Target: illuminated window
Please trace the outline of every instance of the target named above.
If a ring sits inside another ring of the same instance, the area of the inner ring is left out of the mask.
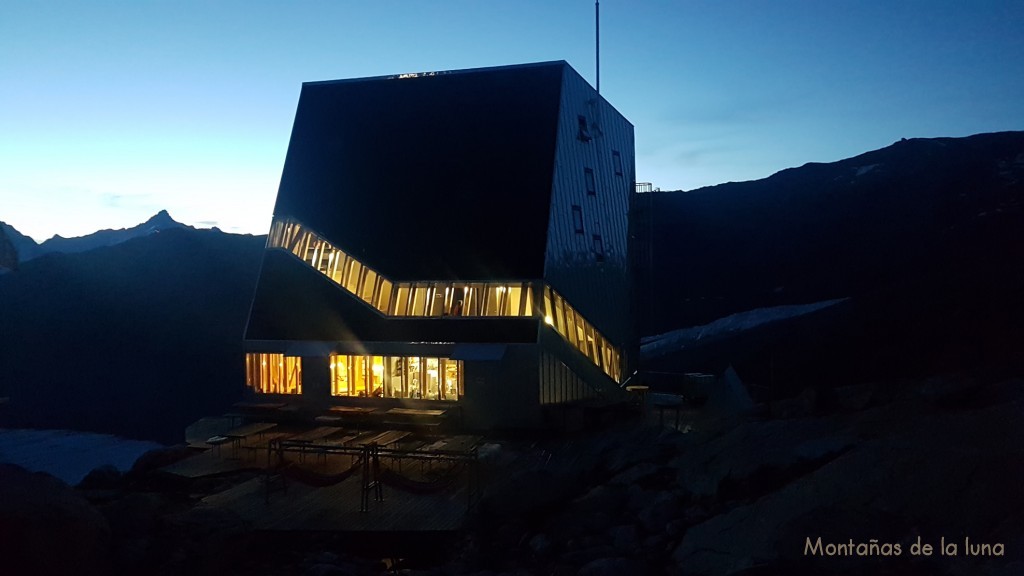
[[[482,315],[482,301],[484,294],[483,284],[473,284],[468,286],[466,293],[466,298],[465,302],[464,315],[469,316],[478,316]]]
[[[346,263],[346,268],[342,276],[342,284],[346,290],[354,294],[358,294],[358,284],[362,267],[361,263],[353,258],[349,258]]]
[[[411,303],[408,313],[411,316],[425,316],[427,308],[429,292],[429,287],[425,284],[416,284],[413,289]]]
[[[484,307],[482,316],[495,316],[499,315],[504,294],[504,287],[500,286],[489,286],[485,291]]]
[[[372,302],[376,287],[377,273],[370,269],[364,267],[362,270],[362,278],[360,282],[360,290],[358,294],[360,298],[366,302]]]
[[[612,154],[613,160],[614,172],[616,176],[622,176],[623,172],[621,154],[617,151],[613,150]]]
[[[555,325],[558,333],[568,340],[567,333],[565,315],[563,300],[560,296],[555,299]]]
[[[399,398],[457,401],[463,393],[463,361],[432,357],[407,357],[356,355],[332,355],[330,359],[331,395],[336,396],[347,396]]]
[[[596,196],[596,189],[594,173],[591,168],[584,168],[585,182],[587,195],[592,196]]]
[[[431,290],[430,301],[427,313],[430,316],[443,316],[446,312],[445,303],[446,291],[451,292],[444,284],[434,284]]]
[[[268,236],[268,247],[286,249],[362,301],[386,315],[432,317],[455,316],[510,316],[533,315],[530,283],[509,284],[499,283],[450,284],[446,283],[394,283],[314,233],[291,221],[274,221]],[[521,294],[524,289],[528,292],[523,304]]]
[[[576,349],[618,382],[621,370],[619,352],[582,316],[549,287],[542,284],[536,287],[542,300],[535,309],[533,301],[535,287],[530,282],[510,283],[443,283],[439,282],[393,283],[295,221],[273,221],[268,238],[268,248],[280,248],[288,251],[359,299],[388,316],[455,317],[539,317]],[[332,360],[332,395],[382,394],[391,397],[446,398],[449,378],[448,362],[436,358],[437,364],[419,358],[349,356],[346,360]],[[267,393],[301,393],[301,365],[299,357],[247,355],[247,383],[255,390]],[[584,234],[582,207],[575,204],[572,208],[574,232]],[[604,248],[600,235],[592,234],[592,248],[599,262],[604,259]]]
[[[281,394],[302,394],[301,358],[273,353],[246,353],[246,381],[248,386],[258,393]]]
[[[521,310],[521,300],[522,286],[514,285],[507,288],[506,303],[507,313],[504,315],[513,316],[519,316],[526,315]]]
[[[378,310],[385,314],[390,314],[390,305],[392,290],[392,283],[388,280],[382,277],[380,280],[380,288],[375,305]]]
[[[554,325],[555,321],[553,316],[552,295],[550,288],[545,288],[544,293],[544,318],[546,323],[550,325]]]
[[[408,302],[411,289],[408,285],[400,284],[396,290],[396,294],[394,314],[398,316],[403,316],[408,315]]]

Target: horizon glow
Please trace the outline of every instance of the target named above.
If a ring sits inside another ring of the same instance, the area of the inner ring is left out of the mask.
[[[302,82],[481,67],[564,59],[594,83],[594,2],[520,2],[513,5],[455,0],[427,4],[389,0],[372,4],[349,2],[181,2],[173,4],[122,2],[9,2],[0,8],[0,219],[40,242],[53,235],[80,236],[100,229],[133,227],[164,208],[182,223],[240,233],[267,233]],[[953,136],[1024,128],[1019,109],[1024,95],[1024,3],[1006,0],[974,4],[913,0],[896,4],[876,0],[848,3],[740,1],[724,3],[604,1],[601,5],[601,93],[635,125],[637,178],[669,191],[761,178],[809,162],[831,162],[886,146],[902,138]]]

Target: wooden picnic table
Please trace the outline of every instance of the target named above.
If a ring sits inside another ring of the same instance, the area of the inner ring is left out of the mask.
[[[275,402],[257,402],[241,401],[243,402],[238,402],[233,405],[235,408],[244,409],[267,410],[277,410],[286,407],[287,403]]]
[[[438,417],[445,416],[449,412],[445,409],[428,409],[406,408],[396,407],[398,408],[392,408],[386,411],[385,414],[392,415],[415,416],[425,416]]]
[[[443,444],[438,450],[457,452],[464,452],[476,446],[482,439],[480,436],[460,435],[443,440]]]
[[[363,436],[359,438],[353,443],[360,446],[364,446],[372,444],[380,444],[379,439],[385,437],[388,433],[387,431],[383,432],[375,431]]]
[[[395,444],[409,436],[411,433],[407,431],[389,430],[376,439],[376,443],[382,446],[387,446]]]
[[[374,412],[376,408],[353,406],[334,406],[329,408],[329,412],[347,415],[366,415]]]
[[[256,422],[237,427],[225,433],[224,436],[231,438],[245,439],[249,436],[257,434],[261,435],[267,431],[276,427],[277,423],[261,422]]]
[[[257,434],[261,437],[268,431],[276,427],[277,423],[259,422],[239,426],[222,434],[231,440],[232,450],[233,455],[244,439]]]
[[[358,432],[347,441],[345,445],[352,445],[361,446],[367,443],[367,441],[383,433],[379,431],[368,431],[364,432]]]
[[[288,438],[289,441],[304,443],[311,443],[325,438],[329,436],[343,432],[343,429],[333,426],[320,426]]]

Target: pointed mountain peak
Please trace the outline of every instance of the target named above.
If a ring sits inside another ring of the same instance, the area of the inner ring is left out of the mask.
[[[157,225],[167,225],[180,224],[170,216],[167,210],[163,209],[153,216],[148,219],[144,224]]]

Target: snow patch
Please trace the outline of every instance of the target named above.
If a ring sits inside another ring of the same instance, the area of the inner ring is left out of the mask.
[[[16,464],[31,471],[48,473],[72,485],[76,485],[93,469],[109,464],[123,471],[128,471],[140,455],[163,446],[153,442],[123,439],[114,435],[58,430],[0,429],[0,462]]]
[[[849,298],[842,298],[801,305],[789,305],[761,308],[737,313],[703,325],[680,329],[653,336],[641,338],[641,356],[648,358],[657,357],[686,347],[701,340],[723,335],[737,333],[767,324],[804,315],[835,305]]]
[[[859,177],[864,175],[870,172],[877,167],[881,165],[877,163],[858,167],[854,177]]]

